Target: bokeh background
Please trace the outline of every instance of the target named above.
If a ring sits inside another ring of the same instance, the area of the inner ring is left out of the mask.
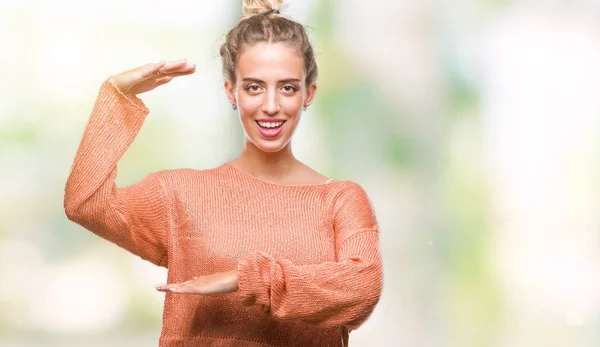
[[[368,323],[351,334],[350,346],[581,347],[600,346],[600,1],[481,0],[449,1],[383,0],[290,0],[284,14],[309,26],[321,69],[317,99],[305,115],[293,142],[296,156],[327,176],[358,181],[370,195],[381,225],[381,248],[386,266],[383,297]],[[143,129],[119,165],[118,185],[130,185],[150,172],[172,168],[210,168],[236,156],[244,136],[223,91],[218,49],[225,33],[241,16],[240,1],[73,1],[4,0],[0,2],[0,330],[0,346],[156,346],[160,331],[163,295],[154,290],[154,285],[165,281],[166,270],[151,265],[102,240],[66,219],[62,207],[64,187],[75,152],[101,83],[111,75],[149,62],[186,58],[199,64],[196,73],[141,96],[152,111]]]

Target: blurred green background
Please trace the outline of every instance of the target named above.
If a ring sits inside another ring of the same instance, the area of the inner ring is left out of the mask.
[[[600,338],[600,1],[495,1],[291,0],[283,13],[307,25],[316,50],[320,71],[317,98],[304,117],[292,143],[297,157],[327,176],[357,181],[368,191],[380,222],[386,281],[382,298],[370,320],[350,337],[350,346],[453,346],[462,347],[599,346]],[[166,270],[157,268],[102,240],[66,219],[62,207],[64,187],[75,152],[101,83],[111,75],[149,62],[186,58],[197,63],[197,73],[141,96],[151,110],[143,129],[119,165],[118,185],[129,185],[152,171],[186,167],[200,169],[214,167],[238,154],[244,135],[223,91],[218,49],[226,32],[241,16],[241,1],[62,1],[5,0],[0,4],[1,78],[0,85],[0,338],[0,346],[156,346],[160,332],[163,294],[155,291],[153,285],[165,282]]]

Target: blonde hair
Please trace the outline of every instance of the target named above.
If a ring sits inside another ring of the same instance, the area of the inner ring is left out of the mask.
[[[265,13],[272,10],[280,10],[282,5],[283,1],[277,0],[271,0],[273,1],[265,0],[249,0],[245,1],[242,1],[242,12],[245,19],[253,15],[257,15]]]
[[[235,84],[236,63],[242,50],[245,45],[250,46],[263,42],[272,43],[283,43],[298,50],[304,59],[306,72],[306,85],[313,83],[317,78],[318,70],[312,46],[304,27],[300,24],[283,16],[279,12],[282,5],[282,0],[243,0],[243,18],[227,33],[225,42],[220,49],[220,54],[222,58],[222,66],[224,78]]]

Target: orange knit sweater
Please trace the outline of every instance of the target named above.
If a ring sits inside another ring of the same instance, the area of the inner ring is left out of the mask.
[[[131,186],[119,188],[115,185],[117,163],[134,139],[149,111],[141,100],[134,95],[121,93],[107,80],[102,86],[76,155],[66,187],[64,205],[68,218],[103,238],[155,264],[168,268],[168,283],[181,282],[197,276],[238,269],[239,292],[209,296],[166,293],[160,346],[347,346],[349,330],[355,329],[367,319],[378,301],[382,287],[382,270],[377,222],[367,195],[359,185],[350,181],[336,181],[321,184],[287,185],[268,183],[226,164],[206,170],[181,169],[160,171],[149,175]]]

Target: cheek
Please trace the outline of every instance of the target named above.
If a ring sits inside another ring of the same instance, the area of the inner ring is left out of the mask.
[[[287,115],[291,116],[298,115],[300,112],[302,108],[303,104],[303,99],[301,95],[297,95],[299,96],[289,97],[283,98],[281,101],[281,106],[283,110]]]
[[[238,99],[238,107],[242,115],[246,114],[251,115],[259,110],[261,106],[260,98],[244,95],[240,93]]]

